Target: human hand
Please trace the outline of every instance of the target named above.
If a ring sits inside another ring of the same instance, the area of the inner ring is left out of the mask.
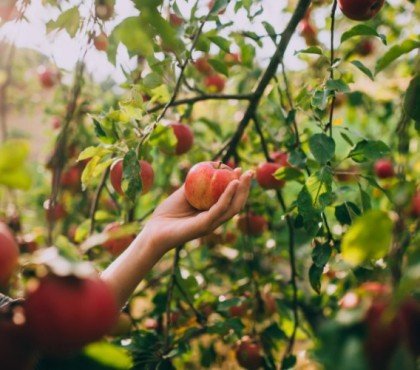
[[[231,218],[243,208],[247,200],[253,175],[253,171],[247,171],[237,180],[232,181],[228,186],[215,205],[207,211],[199,211],[192,207],[186,199],[183,186],[172,194],[157,207],[152,216],[142,231],[156,248],[158,248],[164,253],[173,248],[209,233]],[[241,169],[235,169],[239,174],[241,173]]]

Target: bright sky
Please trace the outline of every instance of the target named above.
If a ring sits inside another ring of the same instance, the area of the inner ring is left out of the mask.
[[[0,38],[4,37],[13,42],[19,47],[25,47],[39,51],[49,57],[61,68],[68,70],[73,69],[86,40],[80,38],[72,39],[64,32],[53,33],[47,36],[45,29],[45,23],[51,19],[56,19],[59,13],[56,9],[43,7],[40,0],[33,0],[25,13],[28,22],[9,22],[0,28]],[[125,80],[120,68],[116,68],[108,62],[105,52],[100,52],[93,48],[88,51],[86,61],[89,72],[99,81],[103,80],[110,75],[120,83]],[[264,0],[264,11],[260,19],[270,22],[275,28],[278,33],[283,29],[288,19],[281,11],[281,1],[275,0]],[[262,34],[267,33],[261,24],[250,24],[244,12],[234,13],[231,5],[224,15],[220,15],[223,21],[234,21],[235,29],[250,30]],[[117,0],[115,9],[116,17],[105,24],[105,30],[108,32],[123,19],[128,16],[137,14],[137,11],[130,0]],[[300,68],[304,65],[299,59],[293,56],[293,51],[305,48],[304,41],[299,37],[295,36],[290,44],[286,58],[287,65],[292,68]],[[120,47],[118,51],[118,65],[128,69],[135,66],[135,61],[130,59],[124,47]],[[257,57],[263,63],[270,57],[274,50],[272,42],[267,38],[264,42],[264,48],[258,51]],[[185,0],[178,0],[177,3],[183,15],[188,18],[190,6]],[[78,7],[82,15],[88,14],[89,6]],[[207,0],[202,0],[202,8],[203,12],[207,11]],[[68,3],[75,3],[75,0]]]

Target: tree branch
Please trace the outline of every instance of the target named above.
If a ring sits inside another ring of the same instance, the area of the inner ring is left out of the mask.
[[[292,36],[296,29],[299,23],[303,18],[312,0],[300,0],[290,20],[282,34],[281,39],[272,57],[255,90],[248,106],[241,121],[239,123],[236,131],[230,141],[227,151],[223,157],[223,161],[226,162],[236,150],[236,148],[249,122],[253,117],[266,88],[273,77],[276,73],[279,64],[283,60],[284,54]]]

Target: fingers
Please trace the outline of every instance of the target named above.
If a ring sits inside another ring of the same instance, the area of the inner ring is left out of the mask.
[[[240,212],[244,207],[246,203],[249,193],[252,179],[254,175],[253,171],[248,171],[242,175],[239,181],[239,184],[236,192],[226,213],[222,217],[221,222],[224,222],[231,218],[236,214]]]
[[[215,205],[214,204],[207,214],[208,220],[212,223],[218,220],[227,212],[231,205],[231,203],[234,197],[240,183],[239,179],[230,182],[228,186]]]

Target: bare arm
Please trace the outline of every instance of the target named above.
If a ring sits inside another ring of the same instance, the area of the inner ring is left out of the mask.
[[[208,211],[200,212],[191,207],[185,198],[183,186],[160,204],[144,228],[133,242],[102,274],[102,279],[108,283],[115,292],[119,306],[122,307],[139,283],[165,253],[171,249],[192,240],[209,233],[238,213],[244,206],[248,196],[253,173],[249,170],[237,180],[231,182],[216,204]]]

